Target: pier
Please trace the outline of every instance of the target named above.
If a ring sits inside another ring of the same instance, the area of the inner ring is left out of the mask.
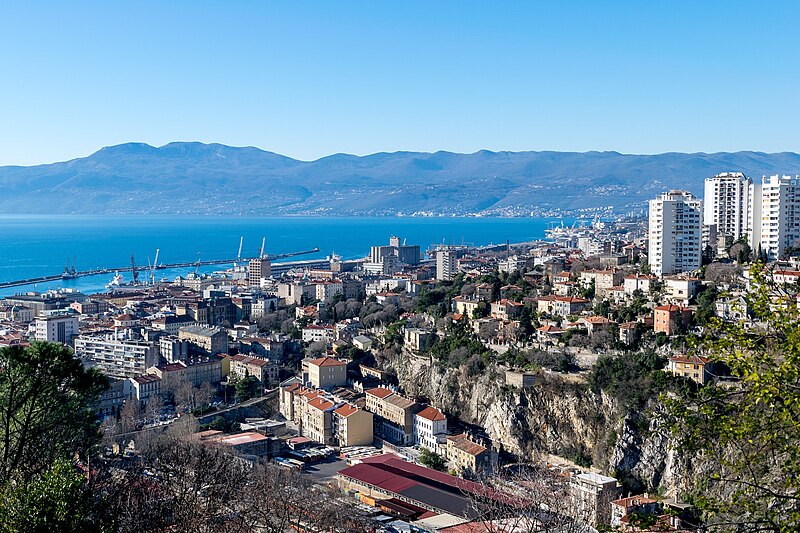
[[[101,268],[71,273],[69,277],[65,277],[61,274],[37,277],[19,280],[0,282],[0,289],[26,285],[51,282],[55,281],[95,275],[110,274],[116,272],[130,272],[134,268],[130,266],[114,268]],[[232,258],[234,259],[202,260],[165,264],[159,264],[154,267],[157,270],[229,264],[237,263],[240,259]],[[266,256],[265,259],[273,260],[319,252],[318,247],[311,250]]]

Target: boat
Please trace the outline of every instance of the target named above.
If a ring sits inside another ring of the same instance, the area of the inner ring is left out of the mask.
[[[115,274],[111,281],[105,287],[109,289],[120,287],[124,282],[124,276],[117,271],[115,271]]]

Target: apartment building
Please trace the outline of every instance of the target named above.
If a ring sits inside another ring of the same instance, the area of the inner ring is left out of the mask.
[[[328,445],[333,444],[333,412],[336,408],[336,404],[332,401],[322,397],[317,397],[308,402],[303,414],[302,434],[311,439],[322,444]]]
[[[234,355],[229,358],[229,375],[237,379],[243,379],[249,376],[253,376],[265,385],[274,384],[278,382],[279,374],[279,365],[268,359],[238,355]]]
[[[622,494],[622,488],[615,478],[591,472],[574,475],[570,483],[570,491],[574,500],[576,517],[587,522],[593,526],[600,524],[609,524],[611,517],[611,502],[619,499]]]
[[[662,332],[669,335],[676,333],[690,323],[692,319],[693,311],[690,309],[676,305],[669,304],[654,308],[654,329],[655,333]]]
[[[334,440],[339,447],[372,445],[374,438],[373,414],[365,410],[348,403],[347,403],[335,409],[332,414],[333,434]]]
[[[774,175],[768,177],[764,176],[760,185],[754,184],[752,188],[753,206],[752,213],[753,221],[753,233],[750,240],[751,247],[755,251],[762,250],[771,259],[776,259],[782,256],[786,248],[796,246],[800,240],[800,181],[800,176]]]
[[[436,279],[448,281],[454,279],[458,271],[457,249],[450,247],[440,247],[435,251],[436,259]]]
[[[382,387],[379,387],[365,391],[365,408],[378,416],[375,434],[392,443],[402,445],[410,445],[413,441],[414,415],[422,407],[417,403]]]
[[[626,296],[632,296],[635,291],[639,290],[645,295],[649,294],[651,289],[651,284],[656,278],[650,275],[638,274],[639,273],[631,275],[625,276],[623,283],[624,292]]]
[[[743,236],[751,233],[753,217],[751,211],[753,204],[751,197],[753,190],[753,181],[740,172],[724,172],[705,180],[704,191],[704,206],[703,223],[708,226],[715,226],[717,235],[724,235],[734,241]]]
[[[414,415],[413,424],[413,440],[414,444],[428,449],[443,455],[446,446],[447,428],[447,418],[441,411],[432,406],[428,406],[423,409]]]
[[[566,317],[570,315],[574,315],[579,313],[592,303],[587,299],[574,296],[562,296],[548,295],[537,300],[537,309],[539,313],[547,313],[556,316]]]
[[[134,377],[142,374],[151,366],[158,364],[160,356],[159,344],[140,340],[118,339],[112,332],[104,335],[81,335],[75,338],[75,351],[76,355],[99,370],[108,377],[121,379]]]
[[[595,294],[600,297],[606,297],[611,289],[620,285],[623,281],[623,276],[622,272],[616,269],[601,270],[591,269],[579,273],[579,282],[582,287],[588,287],[594,282]]]
[[[186,340],[189,344],[189,350],[191,355],[203,355],[208,356],[220,353],[226,354],[228,351],[228,340],[227,333],[222,329],[218,327],[192,326],[179,328],[178,337],[181,340]]]
[[[40,316],[35,318],[35,340],[68,344],[71,342],[73,337],[79,334],[79,322],[77,316],[73,315],[52,315],[50,316]]]
[[[308,374],[308,381],[313,388],[326,390],[347,385],[347,363],[328,356],[302,362],[304,369]]]
[[[702,226],[703,222],[702,201],[687,191],[672,190],[649,202],[649,247],[648,258],[652,272],[658,276],[695,270],[701,266],[702,246]]]
[[[491,455],[488,449],[472,440],[467,434],[461,434],[446,437],[446,456],[452,468],[462,476],[472,476],[488,472],[491,468]]]
[[[248,267],[248,287],[260,287],[262,279],[271,277],[271,263],[269,259],[261,257],[261,258],[250,259]]]

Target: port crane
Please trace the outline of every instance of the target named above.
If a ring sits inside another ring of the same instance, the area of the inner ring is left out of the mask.
[[[160,249],[156,249],[155,258],[155,259],[151,268],[150,273],[150,283],[151,285],[155,285],[155,272],[158,262],[158,260]]]
[[[241,263],[241,254],[243,243],[243,236],[240,236],[240,241],[236,260],[234,263],[234,269],[238,267]]]
[[[134,255],[132,254],[130,259],[132,278],[132,284],[137,286],[138,282],[138,277],[139,273],[136,266],[135,261]]]

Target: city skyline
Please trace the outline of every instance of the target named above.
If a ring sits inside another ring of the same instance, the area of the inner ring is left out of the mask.
[[[504,6],[452,3],[379,6],[360,4],[193,4],[192,10],[156,3],[107,5],[84,2],[72,5],[3,6],[0,41],[7,52],[0,108],[5,119],[0,127],[0,164],[42,164],[85,156],[104,146],[135,140],[157,146],[184,139],[256,147],[308,161],[339,152],[358,154],[402,150],[472,152],[479,150],[617,151],[627,153],[751,151],[797,151],[790,141],[800,110],[792,92],[799,60],[778,36],[790,33],[799,8],[788,2],[765,5],[708,3],[655,6],[632,3],[551,5],[511,3]]]

